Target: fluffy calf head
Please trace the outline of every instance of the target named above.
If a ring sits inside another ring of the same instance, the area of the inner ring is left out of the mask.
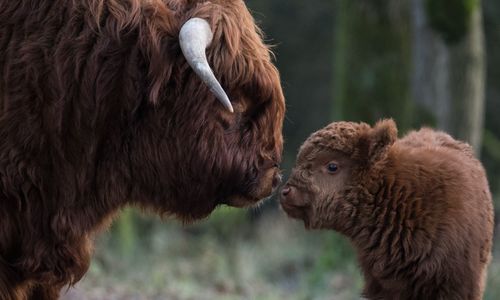
[[[363,209],[363,202],[371,202],[370,190],[376,188],[377,184],[378,173],[385,163],[388,150],[397,138],[397,131],[395,123],[391,120],[379,121],[373,128],[364,123],[341,122],[333,123],[311,135],[305,142],[299,152],[296,164],[288,182],[282,191],[281,204],[286,213],[295,218],[302,219],[307,228],[327,228],[345,232],[349,230],[351,221],[350,217],[354,210],[358,211]]]

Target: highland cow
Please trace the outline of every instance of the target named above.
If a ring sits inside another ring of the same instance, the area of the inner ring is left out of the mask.
[[[76,283],[88,269],[94,233],[109,225],[113,216],[124,206],[133,205],[163,216],[174,216],[186,222],[205,217],[219,205],[248,206],[268,196],[279,183],[278,168],[281,159],[284,100],[278,72],[272,62],[270,51],[262,41],[262,35],[242,0],[0,0],[0,299],[56,299],[62,287]]]
[[[396,126],[392,120],[384,120],[371,127],[364,123],[338,122],[330,125],[309,137],[300,150],[295,167],[287,184],[283,189],[280,201],[283,208],[291,217],[302,219],[307,228],[336,230],[349,238],[357,251],[359,263],[365,278],[364,294],[369,299],[481,299],[485,284],[487,266],[490,260],[493,234],[493,213],[492,200],[485,172],[480,162],[474,158],[473,151],[469,145],[455,140],[445,133],[427,129],[412,132],[398,141]]]

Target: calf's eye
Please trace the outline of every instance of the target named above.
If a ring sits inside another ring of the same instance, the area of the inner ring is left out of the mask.
[[[334,163],[329,163],[327,166],[327,171],[332,174],[337,172],[338,170],[338,165]]]

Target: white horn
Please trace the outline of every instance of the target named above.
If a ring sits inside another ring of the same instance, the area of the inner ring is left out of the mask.
[[[188,63],[195,72],[210,89],[218,99],[229,111],[234,112],[232,105],[227,95],[216,78],[211,68],[208,63],[205,51],[210,44],[213,38],[213,34],[209,24],[206,20],[199,18],[191,18],[183,25],[180,31],[179,38],[181,49]]]

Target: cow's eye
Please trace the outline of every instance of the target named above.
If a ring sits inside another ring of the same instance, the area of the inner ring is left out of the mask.
[[[335,163],[329,163],[327,166],[327,171],[331,174],[336,173],[338,170],[339,169],[337,164]]]

